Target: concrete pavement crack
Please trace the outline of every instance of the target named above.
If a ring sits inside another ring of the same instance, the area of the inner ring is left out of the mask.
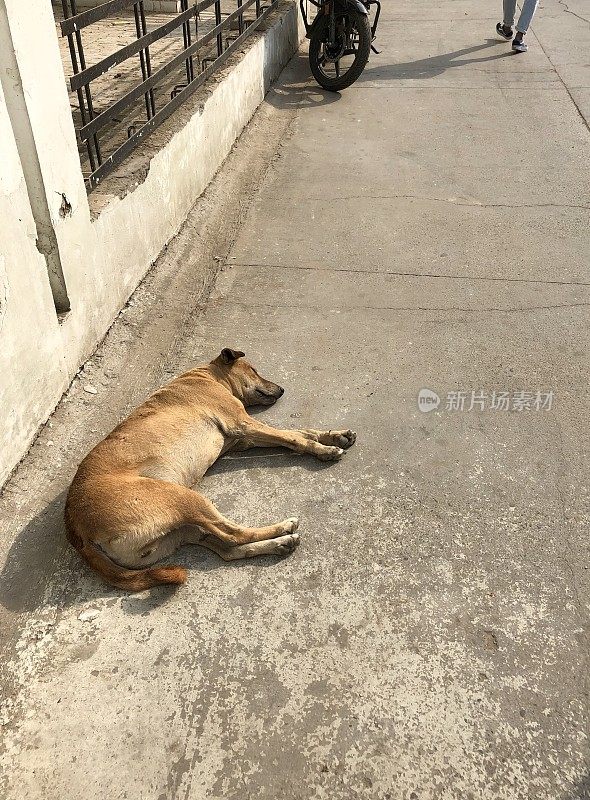
[[[531,208],[557,208],[590,210],[590,205],[586,204],[570,204],[548,203],[529,204],[485,203],[464,201],[453,198],[448,198],[432,197],[409,194],[392,194],[376,195],[372,194],[370,195],[342,195],[333,198],[329,198],[325,196],[316,198],[313,197],[307,198],[306,202],[336,202],[340,200],[375,200],[406,199],[433,202],[447,203],[453,205],[465,207],[484,208],[504,208],[508,209]]]
[[[391,276],[431,279],[457,280],[487,282],[497,282],[554,285],[590,287],[590,282],[530,279],[520,278],[492,277],[486,277],[432,273],[420,273],[386,270],[366,270],[350,268],[339,268],[280,264],[233,262],[224,264],[224,269],[230,267],[262,268],[299,270],[303,271],[345,273],[368,275]]]
[[[590,303],[573,303],[569,304],[546,305],[522,307],[510,307],[468,308],[452,306],[446,307],[398,306],[370,306],[352,305],[348,307],[335,305],[330,307],[341,310],[361,310],[419,312],[455,312],[481,314],[486,313],[518,313],[541,310],[550,310],[583,307],[590,307]],[[222,297],[217,300],[231,306],[236,306],[248,308],[269,308],[276,309],[281,306],[274,303],[245,303],[230,299],[226,297]],[[304,309],[326,311],[326,307],[306,304],[296,305],[289,303],[289,309]]]
[[[537,41],[540,48],[558,77],[576,110],[580,118],[588,131],[590,131],[590,125],[580,107],[574,98],[568,86],[562,77],[557,67],[550,57],[538,36],[533,28],[531,28],[531,32]]]
[[[565,0],[557,0],[558,4],[562,6],[564,9],[565,13],[568,13],[589,24],[590,24],[590,20],[587,19],[581,16],[575,12],[571,11],[564,1]]]
[[[394,23],[396,27],[401,22],[412,23],[416,25],[421,26],[427,23],[443,23],[448,24],[450,20],[448,16],[444,18],[428,18],[420,19],[415,17],[403,18],[396,16]],[[453,24],[461,22],[462,23],[469,23],[487,21],[494,22],[496,21],[496,16],[482,17],[469,16],[468,19],[461,19],[452,20]],[[384,21],[380,23],[380,30],[386,29],[391,26],[391,21]]]
[[[390,91],[394,88],[398,91],[455,91],[459,92],[472,91],[482,92],[493,89],[494,92],[503,91],[523,91],[532,87],[536,90],[548,91],[559,89],[559,76],[555,76],[551,83],[548,80],[543,82],[534,82],[530,84],[521,83],[516,85],[504,86],[496,84],[492,87],[479,86],[447,85],[441,84],[425,86],[415,86],[391,85],[360,85],[355,88],[355,92],[368,91]],[[418,80],[411,77],[404,78],[404,80]],[[535,74],[537,72],[532,70],[525,73]],[[590,88],[588,87],[575,87],[578,88]]]

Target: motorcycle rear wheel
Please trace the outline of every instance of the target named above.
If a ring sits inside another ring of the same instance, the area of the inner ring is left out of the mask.
[[[329,29],[329,15],[322,15],[314,25],[311,33],[309,49],[309,58],[311,71],[318,84],[328,91],[339,91],[348,87],[359,78],[369,59],[372,37],[371,27],[368,16],[348,8],[336,12],[338,46],[336,52],[331,52],[327,44]],[[340,60],[353,58],[350,65],[346,64],[346,71],[341,71]],[[333,64],[333,74],[329,66]]]

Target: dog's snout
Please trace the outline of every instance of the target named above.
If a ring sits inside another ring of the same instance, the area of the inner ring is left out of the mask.
[[[280,398],[284,393],[285,392],[284,388],[279,386],[278,389],[278,394]]]

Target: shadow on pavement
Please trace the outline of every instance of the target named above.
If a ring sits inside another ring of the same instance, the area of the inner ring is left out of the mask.
[[[146,613],[167,602],[176,592],[175,587],[160,586],[140,595],[132,595],[109,586],[87,567],[66,540],[63,517],[66,493],[65,489],[25,525],[15,537],[7,556],[5,565],[0,575],[0,604],[9,611],[18,613],[31,612],[45,607],[63,608],[103,599],[128,597],[134,599],[125,603],[125,612],[133,614]],[[234,453],[217,461],[206,475],[218,475],[255,468],[286,468],[297,465],[311,472],[317,472],[332,466],[331,462],[320,462],[310,457],[294,455],[276,447]],[[244,561],[226,562],[202,547],[191,545],[180,549],[168,559],[160,563],[181,563],[192,571],[209,571],[213,569],[239,569]],[[272,556],[250,559],[261,566],[272,567],[282,560]]]
[[[83,592],[81,584],[88,572],[65,538],[63,515],[66,491],[62,491],[38,515],[34,516],[16,536],[9,550],[4,568],[0,576],[0,604],[12,612],[29,612],[47,606],[64,608],[80,601]],[[95,587],[94,597],[101,598],[118,595],[117,591],[95,579],[92,583]]]
[[[270,90],[266,96],[265,101],[272,106],[280,110],[300,108],[316,107],[333,103],[340,99],[340,93],[327,91],[320,87],[312,78],[306,53],[298,53],[292,59],[288,66],[283,72],[280,79]]]
[[[297,466],[302,467],[307,471],[314,473],[333,468],[333,462],[322,462],[308,455],[298,455],[278,448],[258,448],[229,454],[219,459],[207,472],[207,476],[226,474],[251,468],[281,468],[286,469]]]
[[[476,63],[484,63],[515,56],[511,49],[484,57],[463,58],[461,57],[487,50],[500,44],[507,45],[497,40],[488,39],[484,43],[470,47],[410,62],[392,63],[380,65],[377,61],[377,66],[366,68],[357,83],[361,84],[368,80],[372,81],[379,80],[427,79],[435,77],[450,69]]]

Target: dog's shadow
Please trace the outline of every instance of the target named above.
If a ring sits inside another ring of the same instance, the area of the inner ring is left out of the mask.
[[[108,586],[84,564],[66,540],[63,519],[66,489],[50,501],[41,512],[31,517],[14,538],[7,555],[5,564],[0,574],[0,603],[9,614],[9,618],[18,624],[18,615],[44,609],[60,610],[93,602],[103,601],[120,602],[123,610],[130,615],[143,615],[173,600],[178,590],[174,587],[162,586],[134,595]],[[207,473],[207,477],[221,476],[253,468],[288,468],[296,465],[310,472],[317,472],[334,465],[305,456],[299,456],[279,448],[263,448],[227,454],[219,459]],[[180,563],[187,567],[190,573],[239,569],[244,561],[226,562],[205,548],[188,544],[162,563]],[[275,568],[283,560],[273,556],[261,556],[248,560],[264,568]],[[203,493],[207,496],[207,487],[203,486]]]
[[[211,468],[207,471],[206,478],[218,475],[225,475],[233,472],[246,470],[251,467],[270,469],[277,468],[301,467],[310,472],[320,472],[333,466],[333,462],[323,462],[307,455],[301,456],[277,447],[251,449],[239,452],[231,452],[216,461]]]

